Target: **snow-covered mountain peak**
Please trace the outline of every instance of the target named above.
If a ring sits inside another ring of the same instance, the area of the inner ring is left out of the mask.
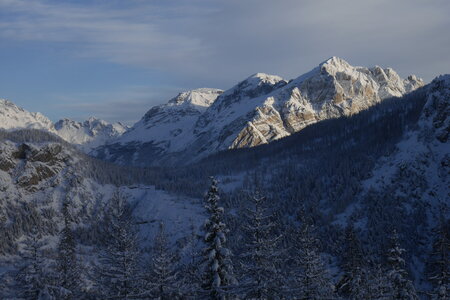
[[[55,123],[55,129],[59,130],[63,128],[64,127],[68,127],[81,128],[81,123],[75,121],[67,118],[63,118]]]
[[[272,75],[264,73],[255,73],[247,78],[245,81],[249,83],[254,83],[252,84],[260,85],[266,83],[268,83],[274,85],[281,81],[283,81],[283,78],[279,76],[275,75]]]
[[[210,88],[201,88],[197,89],[188,91],[180,93],[178,96],[170,100],[168,104],[170,106],[177,106],[188,105],[193,106],[198,108],[196,109],[206,108],[210,106],[216,99],[219,95],[223,93],[223,90]]]
[[[319,64],[319,68],[327,70],[330,74],[336,74],[336,72],[340,72],[347,71],[353,68],[348,62],[341,58],[334,56],[330,58]]]
[[[49,131],[54,133],[53,123],[45,116],[38,112],[29,112],[19,107],[12,102],[8,100],[4,99],[0,99],[0,129],[10,130],[22,128],[36,129],[40,129]]]
[[[231,95],[236,95],[240,93],[242,95],[254,97],[257,93],[265,92],[270,89],[273,89],[274,87],[278,87],[287,83],[287,81],[280,77],[275,75],[271,75],[263,73],[255,73],[224,92],[223,97]]]
[[[193,131],[193,127],[198,117],[209,107],[210,107],[223,92],[224,90],[208,88],[201,88],[180,93],[165,104],[152,107],[134,126],[116,141],[120,143],[125,143],[137,141],[141,143],[153,142],[154,143],[163,144],[172,149],[179,149],[183,147],[186,140],[190,139]],[[168,141],[175,138],[176,136],[176,141]]]
[[[127,130],[129,129],[129,126],[125,125],[120,122],[110,123],[104,120],[96,118],[97,117],[89,117],[86,121],[82,122],[84,127],[89,127],[95,133],[97,133],[106,129],[107,129],[114,135],[112,136],[117,136],[122,134]]]
[[[424,85],[424,81],[414,75],[409,76],[403,80],[395,70],[390,67],[384,68],[377,65],[371,68],[355,66],[353,66],[343,59],[338,57],[332,57],[320,64],[318,68],[312,70],[311,72],[307,73],[309,76],[301,76],[302,80],[296,80],[299,82],[315,75],[319,75],[319,69],[321,74],[326,74],[330,75],[336,79],[341,81],[350,79],[355,82],[358,82],[364,85],[369,85],[373,86],[375,82],[381,89],[379,94],[382,99],[389,97],[396,96],[398,97],[404,94],[412,91]]]
[[[12,108],[17,108],[18,110],[22,110],[22,111],[24,110],[18,107],[12,102],[6,99],[0,99],[0,107],[3,108],[9,107]]]
[[[139,122],[135,124],[132,129],[133,131],[137,125],[138,128],[140,123],[146,127],[150,126],[149,124],[161,122],[167,123],[168,122],[175,122],[180,116],[191,115],[197,115],[204,112],[209,106],[213,104],[217,97],[223,93],[224,90],[208,88],[201,88],[180,93],[165,104],[155,106],[150,109]]]
[[[419,78],[414,75],[410,75],[405,79],[404,78],[403,83],[405,87],[405,91],[408,93],[424,85],[424,83],[423,79]]]
[[[345,60],[338,57],[334,56],[319,64],[319,65],[308,72],[299,76],[293,80],[290,84],[292,86],[299,86],[305,81],[309,80],[310,83],[320,81],[328,81],[328,83],[332,83],[333,79],[350,78],[354,78],[356,79],[360,77],[361,73],[370,73],[369,69],[362,67],[355,67],[351,65]]]
[[[289,82],[278,76],[261,73],[255,73],[224,92],[217,99],[206,113],[205,120],[199,120],[199,125],[210,121],[207,119],[213,118],[217,114],[227,109],[236,103],[246,102],[245,99],[253,99],[270,93],[275,90],[284,86]]]
[[[91,116],[89,119],[83,122],[79,122],[68,119],[62,119],[55,124],[56,133],[65,140],[73,144],[77,145],[85,151],[87,152],[94,148],[106,143],[106,142],[123,134],[128,128],[128,127],[120,123],[114,123],[112,124],[100,119]]]
[[[350,104],[359,106],[358,102],[367,102],[367,100],[378,102],[389,97],[399,97],[416,89],[424,85],[424,81],[413,75],[403,80],[393,68],[384,68],[377,66],[370,68],[350,65],[348,62],[341,58],[335,57],[331,57],[309,72],[299,77],[291,82],[288,88],[297,87],[301,92],[304,97],[308,97],[312,102],[321,104],[326,99],[332,99],[337,103]],[[352,102],[347,102],[350,98]]]
[[[105,125],[109,124],[109,123],[101,119],[99,119],[93,116],[89,117],[86,121],[85,119],[84,123],[89,124],[96,124],[105,126]]]

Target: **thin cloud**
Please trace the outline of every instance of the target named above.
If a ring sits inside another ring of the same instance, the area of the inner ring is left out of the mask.
[[[124,101],[110,101],[107,103],[100,103],[80,102],[73,104],[61,105],[59,108],[72,111],[72,118],[79,121],[87,120],[91,116],[111,122],[119,121],[127,125],[133,125],[149,107],[149,101],[141,100],[128,100]],[[141,115],[137,115],[139,111]]]
[[[164,75],[166,85],[227,88],[256,71],[275,74],[291,79],[309,70],[330,56],[341,56],[353,65],[394,67],[403,77],[414,73],[429,82],[434,76],[450,71],[450,37],[448,33],[450,4],[448,0],[423,1],[419,0],[347,0],[337,1],[315,0],[288,0],[280,1],[258,0],[243,0],[146,1],[138,0],[110,1],[0,0],[0,38],[1,42],[22,41],[56,45],[58,50],[77,59],[89,59],[134,67],[151,69]],[[116,100],[96,95],[94,103],[101,103],[98,110],[115,111],[108,116],[116,120]],[[158,94],[158,86],[148,90],[149,94]],[[149,107],[163,100],[149,100]],[[142,114],[140,105],[134,115]],[[130,112],[127,121],[134,114]],[[77,95],[67,95],[73,99]],[[146,99],[156,99],[150,95]],[[96,110],[95,105],[88,108]],[[134,101],[133,94],[129,100]]]
[[[79,5],[33,1],[13,0],[0,1],[0,7],[4,12],[9,11],[9,16],[0,22],[0,35],[4,38],[25,41],[67,43],[66,51],[72,51],[72,55],[101,58],[112,62],[126,64],[143,65],[150,68],[160,68],[168,63],[177,64],[194,56],[204,50],[199,39],[179,34],[161,26],[163,22],[161,14],[173,13],[171,9],[163,11],[159,8],[146,5],[139,7],[134,6],[127,8],[105,5],[93,5],[88,7]]]
[[[148,109],[155,104],[166,102],[179,92],[181,88],[167,86],[158,88],[156,91],[153,87],[142,86],[130,86],[119,91],[109,92],[108,91],[102,92],[78,93],[70,96],[58,94],[52,96],[58,104],[53,105],[56,111],[71,111],[73,119],[80,121],[84,120],[92,116],[111,122],[115,122],[119,121],[127,125],[131,125],[141,118]],[[91,100],[96,98],[96,102]]]
[[[450,38],[448,34],[450,1],[389,0],[367,1],[346,0],[342,1],[306,0],[265,1],[261,0],[235,1],[176,1],[89,1],[76,4],[62,1],[42,1],[2,0],[0,6],[6,16],[0,23],[0,36],[7,39],[61,43],[66,45],[65,50],[75,56],[105,60],[111,62],[155,69],[173,74],[175,80],[189,74],[189,79],[181,78],[193,84],[203,81],[207,86],[211,83],[228,85],[252,73],[259,71],[294,77],[328,57],[334,55],[341,56],[353,63],[389,65],[398,69],[402,74],[417,73],[429,80],[440,72],[434,69],[438,60],[441,67],[450,67],[450,59],[441,52],[450,48]]]

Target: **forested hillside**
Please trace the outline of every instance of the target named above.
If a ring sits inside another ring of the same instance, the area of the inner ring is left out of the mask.
[[[5,299],[318,299],[447,299],[449,294],[448,264],[449,236],[449,122],[450,76],[441,76],[428,85],[402,97],[387,99],[357,114],[319,122],[285,138],[257,147],[219,152],[194,164],[176,167],[140,168],[116,165],[89,157],[55,135],[37,130],[1,131],[0,166],[1,223],[0,230],[0,296]]]

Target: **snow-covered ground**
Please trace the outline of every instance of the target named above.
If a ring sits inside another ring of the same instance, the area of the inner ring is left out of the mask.
[[[188,237],[192,230],[196,232],[200,231],[206,216],[201,199],[194,199],[186,197],[174,195],[161,190],[157,190],[152,186],[136,186],[134,187],[122,187],[121,190],[123,194],[128,196],[129,201],[134,209],[133,212],[137,222],[140,223],[139,228],[141,241],[144,246],[150,246],[161,222],[164,223],[165,230],[167,231],[171,243],[175,243],[177,240]]]

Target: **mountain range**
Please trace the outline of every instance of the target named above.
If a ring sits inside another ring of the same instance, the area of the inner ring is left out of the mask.
[[[283,138],[301,130],[307,126],[323,120],[356,114],[388,98],[402,96],[424,85],[423,80],[411,75],[403,80],[393,69],[376,66],[371,68],[351,66],[347,61],[337,57],[332,57],[310,71],[292,80],[286,80],[278,76],[256,73],[227,90],[202,88],[181,93],[167,103],[153,107],[135,124],[130,128],[120,123],[110,124],[104,121],[92,118],[82,123],[66,119],[61,120],[54,124],[40,113],[30,113],[5,100],[0,103],[1,128],[10,130],[14,128],[32,128],[43,129],[58,135],[70,143],[78,145],[83,151],[104,160],[126,165],[144,166],[191,163],[215,153],[229,149],[253,147]]]
[[[111,123],[92,117],[83,122],[79,122],[68,119],[62,119],[54,123],[45,116],[38,112],[29,112],[9,101],[4,99],[0,99],[0,129],[11,131],[21,129],[35,129],[44,130],[59,136],[69,143],[76,145],[85,151],[88,152],[94,148],[104,144],[111,139],[119,136],[125,132],[129,127],[120,123]]]
[[[287,136],[304,128],[309,125],[322,120],[355,114],[387,98],[399,97],[424,85],[422,80],[413,75],[403,80],[393,69],[377,67],[369,68],[352,66],[342,59],[333,56],[309,72],[289,81],[277,76],[260,73],[254,74],[226,91],[200,89],[180,94],[166,104],[154,107],[147,112],[143,118],[124,134],[94,151],[97,157],[118,163],[140,165],[176,164],[193,162],[217,152],[229,149],[251,147],[267,143]],[[209,99],[199,103],[195,99]]]

